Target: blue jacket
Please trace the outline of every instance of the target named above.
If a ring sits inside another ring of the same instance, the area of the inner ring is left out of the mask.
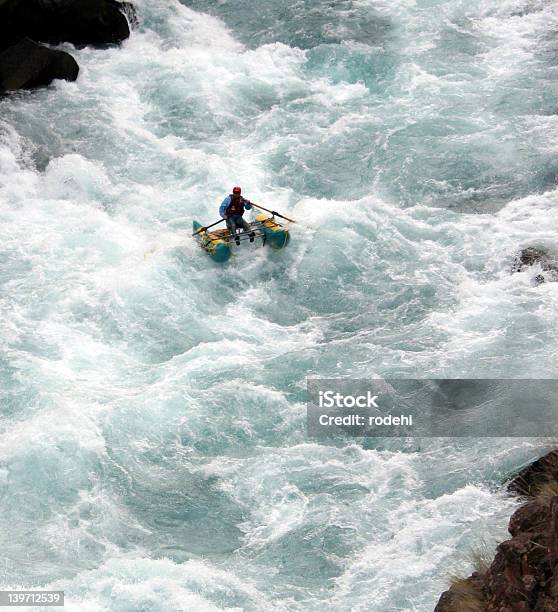
[[[219,209],[219,213],[222,218],[224,218],[226,214],[226,210],[230,204],[231,202],[231,195],[228,195],[223,201]],[[244,198],[242,198],[243,204],[246,210],[251,210],[252,206],[250,202]]]

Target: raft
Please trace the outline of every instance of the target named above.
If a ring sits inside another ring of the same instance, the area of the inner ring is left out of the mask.
[[[272,217],[257,213],[253,221],[249,223],[250,231],[238,232],[234,238],[227,228],[200,232],[195,235],[197,242],[215,262],[224,263],[230,259],[233,249],[267,245],[276,251],[285,248],[290,241],[289,230],[279,223]],[[203,227],[199,222],[193,220],[193,229],[196,233]],[[250,234],[254,234],[252,241]]]

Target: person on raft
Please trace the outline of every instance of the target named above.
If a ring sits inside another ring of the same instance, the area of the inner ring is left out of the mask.
[[[241,187],[235,186],[232,191],[232,193],[225,198],[220,206],[219,213],[226,221],[227,226],[231,235],[235,236],[235,241],[237,245],[241,242],[236,233],[237,228],[240,228],[247,232],[251,230],[250,226],[243,218],[244,211],[252,209],[252,205],[250,201],[242,197],[241,192]],[[252,231],[249,236],[250,242],[254,242],[255,233]]]

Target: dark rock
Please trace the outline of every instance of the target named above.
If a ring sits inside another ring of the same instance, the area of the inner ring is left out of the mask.
[[[508,485],[508,490],[522,496],[533,497],[537,495],[541,492],[541,488],[549,484],[558,483],[558,450],[554,450],[534,462],[517,473]]]
[[[547,254],[542,250],[530,247],[522,250],[518,258],[516,259],[515,266],[516,271],[520,271],[541,261],[547,259]]]
[[[510,519],[509,531],[513,538],[498,545],[493,562],[486,571],[473,573],[471,577],[454,580],[449,590],[442,594],[435,612],[523,612],[558,612],[558,450],[548,454],[521,471],[509,484],[509,490],[529,498],[528,502],[517,509]]]
[[[518,535],[522,532],[534,532],[539,531],[550,521],[550,510],[548,505],[538,500],[533,500],[519,508],[512,516],[509,523],[508,530],[512,536]]]
[[[77,46],[93,45],[102,46],[118,43],[127,38],[130,32],[127,19],[121,9],[123,5],[115,0],[0,0],[0,45],[8,46],[25,36],[38,41],[51,43],[70,42]],[[132,7],[124,5],[125,10],[132,14]]]
[[[79,70],[78,64],[72,56],[65,52],[48,48],[35,42],[27,37],[17,43],[0,52],[0,90],[5,91],[19,89],[27,89],[40,86],[47,85],[55,79],[76,80]]]
[[[546,281],[554,281],[558,280],[558,260],[550,255],[544,250],[532,247],[529,247],[522,250],[518,257],[516,257],[513,268],[513,272],[520,272],[524,271],[530,267],[539,264],[543,272],[548,274],[541,273],[537,274],[534,279],[535,284],[540,284]]]
[[[133,5],[128,2],[121,3],[116,0],[0,0],[0,89],[8,90],[45,85],[58,78],[73,80],[77,78],[79,67],[71,55],[36,44],[34,40],[54,44],[69,42],[77,46],[91,45],[100,47],[121,42],[130,35],[129,23],[138,23]]]
[[[130,2],[119,2],[119,8],[127,18],[130,27],[133,29],[137,27],[139,22],[136,10],[134,5]]]
[[[485,612],[485,608],[486,602],[481,581],[475,575],[464,579],[454,581],[451,588],[442,594],[435,608],[434,612]]]
[[[495,559],[485,577],[485,590],[488,594],[487,599],[487,610],[500,610],[503,604],[517,611],[527,604],[526,610],[531,610],[539,594],[536,588],[538,583],[546,584],[550,571],[548,551],[548,536],[542,532],[538,535],[529,532],[520,534],[498,546]]]

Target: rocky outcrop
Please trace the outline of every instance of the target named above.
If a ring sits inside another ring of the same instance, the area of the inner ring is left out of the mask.
[[[513,268],[513,272],[521,272],[526,270],[533,266],[540,265],[541,272],[535,276],[534,280],[537,285],[546,281],[558,281],[558,259],[550,255],[545,251],[540,248],[529,247],[522,250],[515,260]]]
[[[558,495],[558,450],[554,450],[531,464],[517,474],[508,485],[509,491],[526,498],[536,498],[542,495],[547,496],[555,491]]]
[[[134,5],[130,2],[122,1],[124,2],[117,2],[119,10],[123,12],[126,17],[128,21],[129,26],[133,29],[137,27],[139,23],[136,10]]]
[[[0,89],[5,91],[31,88],[49,84],[53,79],[64,79],[72,81],[76,80],[79,70],[78,64],[71,55],[62,51],[51,49],[39,44],[28,38],[24,38],[14,45],[9,47],[0,53]]]
[[[121,3],[114,0],[0,0],[0,91],[34,87],[48,84],[54,79],[61,78],[69,80],[76,80],[79,69],[71,54],[41,46],[39,42],[54,44],[69,42],[79,47],[89,45],[100,47],[121,42],[130,35],[129,21],[134,23],[136,19],[133,5],[127,2]]]
[[[549,612],[558,610],[558,451],[553,451],[520,472],[509,484],[509,490],[524,497],[526,501],[511,517],[508,529],[512,538],[498,545],[494,560],[486,570],[473,573],[470,577],[454,581],[449,590],[442,594],[434,612],[444,612]]]
[[[70,42],[77,46],[93,45],[100,46],[117,43],[127,38],[130,32],[127,20],[122,10],[121,4],[115,0],[0,0],[0,44],[12,45],[24,36],[40,42],[55,44],[62,42]]]

